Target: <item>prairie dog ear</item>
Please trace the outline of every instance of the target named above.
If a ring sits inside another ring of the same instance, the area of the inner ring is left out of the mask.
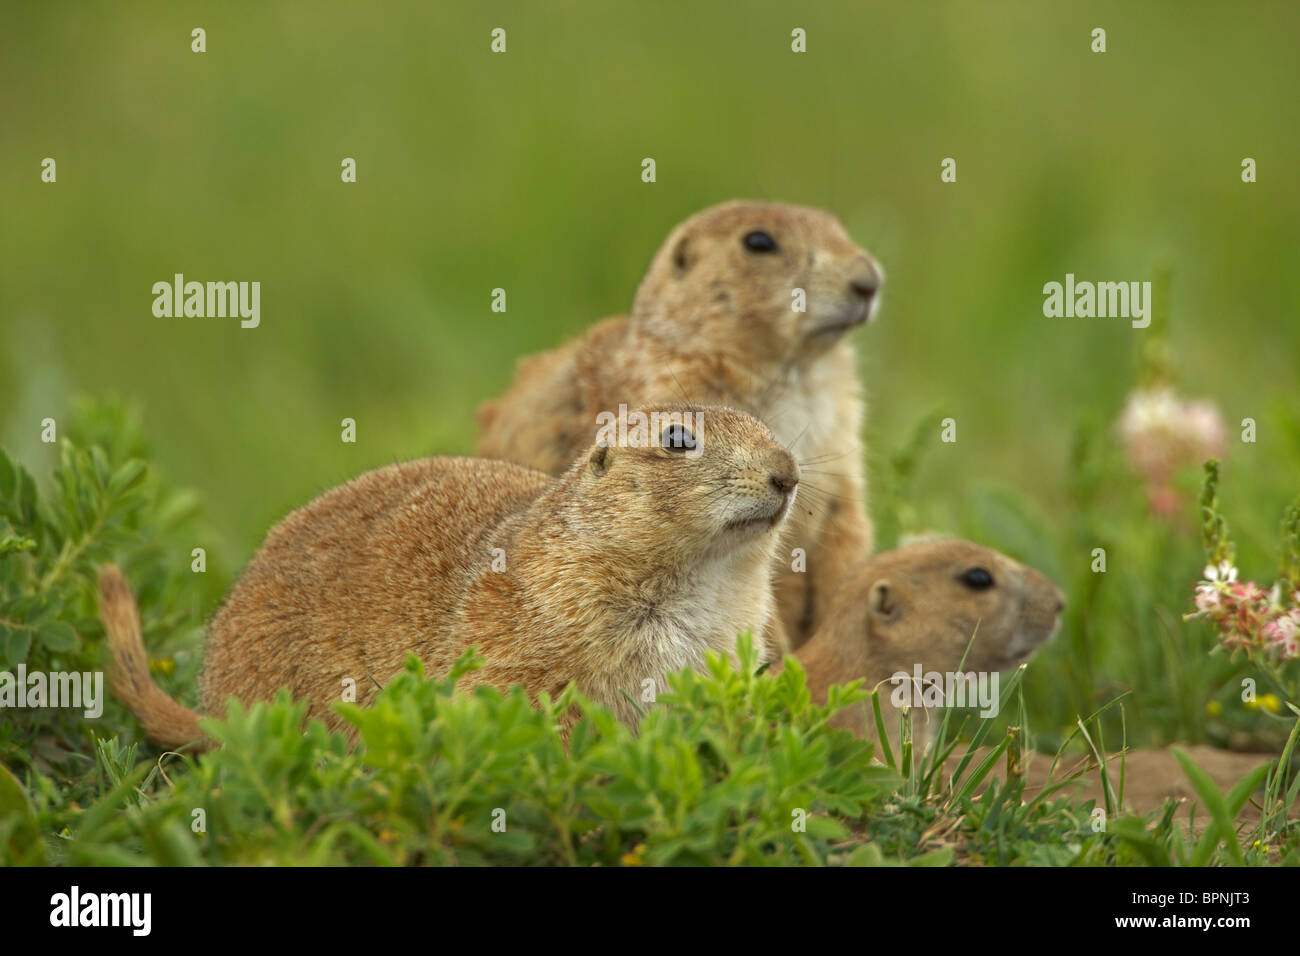
[[[887,579],[879,579],[871,587],[868,598],[869,611],[876,619],[886,622],[891,622],[897,619],[902,613],[892,583]]]
[[[685,235],[678,239],[673,248],[671,259],[673,267],[674,277],[680,279],[689,271],[695,261],[692,253],[690,237]]]
[[[597,477],[601,477],[607,472],[610,463],[609,446],[602,444],[595,447],[590,454],[588,464],[590,472]]]

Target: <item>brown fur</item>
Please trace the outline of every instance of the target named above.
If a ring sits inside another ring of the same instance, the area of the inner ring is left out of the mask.
[[[1013,669],[1053,634],[1065,597],[1048,577],[997,552],[960,539],[924,541],[867,558],[834,599],[827,622],[795,655],[806,670],[810,690],[815,701],[824,703],[830,685],[865,677],[867,690],[878,686],[887,732],[895,741],[899,714],[888,704],[893,688],[889,678],[899,670],[911,676],[918,663],[924,672],[993,672]],[[841,711],[833,722],[876,739],[875,722],[866,701]],[[990,571],[994,586],[977,591],[962,583],[960,575],[974,567]],[[922,743],[927,719],[933,723],[935,715],[917,711],[913,724]]]
[[[780,204],[733,201],[701,211],[678,226],[659,249],[638,291],[631,316],[606,319],[566,346],[520,361],[514,384],[502,397],[481,407],[479,455],[513,461],[557,475],[588,441],[596,413],[653,402],[682,400],[732,405],[763,419],[806,466],[803,492],[777,560],[776,596],[788,648],[800,645],[821,625],[839,582],[871,550],[872,536],[864,499],[862,404],[854,351],[846,333],[867,319],[883,274],[872,258],[849,239],[838,219],[820,210]],[[741,239],[752,230],[766,230],[777,242],[778,252],[761,254],[746,250]],[[807,312],[792,311],[792,289],[806,290]],[[792,548],[806,551],[806,573],[792,570]]]
[[[151,739],[166,747],[179,747],[197,740],[202,736],[198,726],[199,715],[175,702],[152,680],[148,656],[143,642],[137,607],[124,578],[116,566],[106,565],[99,569],[100,615],[109,638],[115,666],[110,669],[110,684],[114,693],[136,716]]]
[[[468,646],[476,644],[486,663],[462,682],[558,694],[569,682],[634,725],[638,700],[647,677],[662,687],[665,672],[703,664],[706,649],[733,654],[739,632],[761,634],[772,612],[771,555],[798,482],[798,465],[761,422],[731,408],[676,406],[664,410],[702,414],[698,458],[663,449],[656,434],[650,447],[593,447],[557,479],[510,463],[460,458],[432,458],[381,468],[327,492],[274,527],[211,623],[201,684],[202,710],[220,714],[227,696],[247,703],[271,698],[282,686],[309,705],[309,715],[343,727],[331,705],[342,698],[345,678],[355,681],[357,703],[365,705],[414,651],[432,676],[445,673]],[[116,568],[102,575],[101,610],[115,656],[114,686],[154,738],[171,746],[194,737],[196,716],[165,697],[149,679],[133,602]],[[494,548],[504,552],[505,570],[493,570]]]

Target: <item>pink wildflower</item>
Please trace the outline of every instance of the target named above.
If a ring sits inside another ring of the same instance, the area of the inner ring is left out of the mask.
[[[1189,401],[1179,398],[1171,387],[1163,386],[1138,390],[1131,393],[1120,416],[1118,427],[1129,462],[1142,478],[1146,486],[1149,505],[1153,512],[1168,518],[1180,510],[1181,501],[1171,482],[1175,474],[1183,466],[1222,456],[1226,443],[1226,426],[1216,406],[1205,400]]]
[[[1253,581],[1237,581],[1238,571],[1227,561],[1205,567],[1202,580],[1195,585],[1194,597],[1195,611],[1184,618],[1205,617],[1214,623],[1219,632],[1219,641],[1226,648],[1264,651],[1285,660],[1300,657],[1300,591],[1293,595],[1295,607],[1285,608],[1280,604],[1281,586],[1276,584],[1268,593]]]

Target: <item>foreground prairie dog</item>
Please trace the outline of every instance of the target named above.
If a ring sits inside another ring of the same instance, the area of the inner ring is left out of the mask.
[[[795,654],[805,670],[813,700],[824,704],[829,686],[864,677],[867,691],[877,687],[891,746],[897,747],[898,712],[889,704],[896,685],[889,679],[900,672],[913,677],[918,664],[923,674],[974,673],[989,675],[1016,667],[1053,634],[1065,600],[1061,591],[1046,575],[985,547],[959,539],[937,539],[879,553],[864,561],[836,596],[822,629]],[[876,741],[877,732],[868,700],[840,711],[831,722]],[[942,710],[916,709],[913,713],[914,740],[919,753],[943,716]]]
[[[467,647],[476,644],[486,663],[460,684],[521,685],[533,696],[558,693],[569,683],[634,726],[645,681],[685,667],[703,668],[706,650],[734,655],[739,633],[762,633],[772,612],[771,565],[779,530],[795,497],[799,466],[762,423],[732,408],[684,406],[654,407],[624,416],[604,434],[558,479],[510,463],[460,458],[430,458],[373,470],[318,497],[274,527],[210,624],[201,686],[202,711],[222,715],[227,696],[248,703],[272,698],[282,686],[335,730],[344,725],[331,706],[353,681],[358,704],[365,705],[414,651],[431,675],[444,674]],[[134,601],[118,569],[106,565],[100,576],[101,613],[114,655],[112,687],[158,744],[178,746],[200,738],[197,714],[177,704],[151,681]]]
[[[677,401],[720,403],[743,409],[766,422],[805,467],[804,485],[777,560],[776,596],[787,649],[799,646],[821,625],[840,578],[872,550],[872,535],[866,511],[862,443],[863,404],[854,351],[846,334],[867,321],[876,306],[883,273],[877,263],[848,237],[839,220],[824,211],[784,204],[732,201],[703,210],[676,227],[657,252],[636,294],[631,316],[607,319],[565,346],[521,361],[511,389],[479,410],[479,455],[512,461],[557,475],[587,443],[596,414],[650,402]],[[806,569],[795,571],[795,548],[802,549]],[[801,292],[807,311],[795,311]]]

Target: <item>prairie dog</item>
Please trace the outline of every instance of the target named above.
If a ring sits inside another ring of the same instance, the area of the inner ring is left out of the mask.
[[[897,747],[898,712],[889,703],[895,686],[889,679],[899,671],[911,677],[919,664],[922,673],[993,673],[1015,668],[1054,633],[1065,599],[1060,589],[1045,575],[988,548],[961,539],[937,539],[879,553],[865,560],[835,597],[823,628],[795,654],[805,669],[813,699],[823,704],[830,685],[865,677],[867,691],[877,686],[891,746]],[[832,722],[876,740],[876,726],[869,702],[863,701],[838,713]],[[918,754],[923,748],[929,726],[942,719],[942,710],[914,710],[913,728]]]
[[[592,434],[588,449],[557,479],[510,463],[461,458],[431,458],[380,468],[327,492],[275,525],[210,624],[200,691],[203,712],[221,714],[230,695],[246,703],[271,698],[283,686],[333,729],[345,726],[330,704],[341,699],[346,680],[355,681],[356,701],[364,706],[413,651],[431,676],[445,673],[468,646],[476,644],[486,663],[462,684],[523,685],[531,695],[559,693],[569,682],[634,726],[642,683],[686,666],[703,667],[707,650],[735,655],[737,636],[748,629],[760,637],[773,611],[771,564],[779,530],[794,500],[800,476],[796,461],[761,422],[732,408],[677,405],[621,416],[613,433]],[[114,654],[113,688],[158,743],[175,747],[199,738],[198,715],[169,699],[150,679],[134,601],[118,569],[106,565],[100,576],[101,612]]]
[[[863,402],[849,332],[869,319],[877,304],[884,273],[874,259],[854,243],[834,216],[820,210],[784,204],[732,201],[700,211],[675,228],[657,252],[637,292],[631,316],[606,319],[564,346],[521,361],[511,389],[479,409],[479,455],[512,461],[558,475],[584,446],[597,413],[650,402],[684,401],[728,404],[761,418],[805,466],[805,482],[777,561],[776,591],[784,649],[798,647],[820,627],[841,578],[872,551],[872,532],[866,510],[862,440]],[[805,569],[797,572],[795,548],[802,549]]]

